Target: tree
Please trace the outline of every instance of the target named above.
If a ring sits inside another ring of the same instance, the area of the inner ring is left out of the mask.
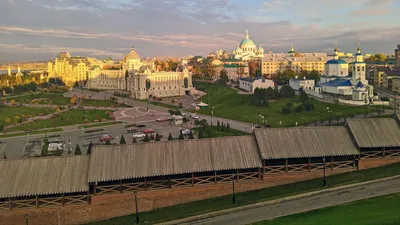
[[[182,132],[181,132],[178,139],[180,140],[184,140],[184,136],[183,136]]]
[[[11,119],[7,117],[8,118],[4,118],[6,119],[4,120],[6,124],[10,123],[11,121]]]
[[[162,136],[158,134],[160,133],[156,133],[155,141],[161,141],[161,138]]]
[[[133,144],[137,143],[137,139],[134,137],[133,136],[132,143]]]
[[[21,122],[20,121],[20,117],[18,116],[14,116],[14,119],[15,123]]]
[[[194,137],[192,132],[191,130],[188,136],[188,139],[194,139]]]
[[[110,139],[109,141],[108,139],[105,143],[105,145],[111,145]]]
[[[283,85],[280,90],[279,93],[280,97],[289,98],[293,98],[295,95],[295,91],[288,85]]]
[[[302,103],[307,102],[309,101],[309,97],[308,96],[305,92],[306,91],[302,91],[299,98],[300,102],[304,102]]]
[[[379,53],[374,56],[374,57],[376,61],[381,62],[385,62],[387,61],[387,57],[386,55],[382,53]]]
[[[229,131],[230,131],[230,125],[231,124],[227,123],[226,130]]]
[[[225,125],[222,121],[221,127],[221,131],[224,131],[225,129]]]
[[[204,138],[203,129],[202,127],[199,128],[198,139]]]
[[[307,78],[310,79],[312,79],[316,81],[319,80],[320,76],[319,72],[315,70],[311,70],[313,71],[310,71],[310,74],[309,72]]]
[[[279,93],[277,88],[268,87],[266,90],[266,97],[269,99],[277,99],[279,97]]]
[[[278,74],[278,79],[281,84],[288,84],[290,79],[295,78],[296,74],[293,70],[289,69],[288,69],[284,71],[283,72]]]
[[[4,124],[2,122],[0,125],[0,133],[4,128]]]
[[[174,115],[175,113],[175,111],[171,109],[169,109],[168,112],[170,115]]]
[[[218,119],[217,122],[217,130],[220,130],[220,123]]]
[[[90,142],[88,146],[87,153],[85,154],[90,155],[91,154],[92,146],[93,145],[91,141]]]
[[[281,109],[282,114],[290,114],[293,110],[293,104],[291,103],[287,103],[282,109],[282,111]]]
[[[175,110],[174,114],[177,115],[181,115],[181,111],[179,110]]]
[[[148,135],[146,134],[143,140],[143,142],[150,142],[150,139]]]
[[[4,151],[3,155],[3,159],[7,159],[6,154]]]
[[[262,89],[258,88],[257,87],[254,91],[253,98],[253,103],[257,106],[263,106],[267,107],[269,103],[267,97],[267,89],[261,88]]]
[[[306,111],[314,111],[315,107],[314,104],[313,104],[310,102],[304,102],[303,104],[305,112]]]
[[[224,69],[223,68],[220,72],[220,82],[225,83],[227,83],[229,80],[228,74],[226,70]]]
[[[168,140],[173,140],[172,134],[170,133],[169,132]]]
[[[78,144],[77,143],[75,150],[74,155],[82,155],[82,153]]]
[[[257,62],[253,61],[252,61],[248,63],[249,70],[249,74],[251,77],[255,77],[258,69],[259,65]]]
[[[303,110],[304,112],[304,105],[302,104],[298,104],[300,105],[296,106],[295,111],[298,113],[302,112]]]
[[[122,144],[126,144],[126,141],[123,134],[121,136],[120,142],[121,146]]]

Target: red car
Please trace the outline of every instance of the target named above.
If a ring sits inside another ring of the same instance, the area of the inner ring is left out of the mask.
[[[100,141],[105,141],[109,140],[109,141],[113,139],[113,137],[112,136],[108,134],[106,134],[102,135],[100,138],[99,137]]]
[[[162,118],[157,118],[156,121],[159,122],[164,122],[168,121],[168,118],[166,117],[160,117]]]
[[[148,133],[152,133],[156,132],[152,129],[145,129],[143,132],[147,134]]]

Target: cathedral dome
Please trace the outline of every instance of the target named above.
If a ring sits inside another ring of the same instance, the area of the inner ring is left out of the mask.
[[[264,52],[264,49],[261,47],[259,47],[258,50],[260,52]]]
[[[237,52],[242,52],[242,49],[239,47],[238,47],[234,50]]]
[[[255,48],[256,46],[254,42],[252,41],[254,40],[249,39],[249,35],[247,30],[246,32],[245,39],[242,40],[240,44],[240,48],[249,47],[253,47]]]
[[[125,60],[134,59],[140,59],[140,57],[133,47],[132,48],[132,49],[130,53],[124,58]]]

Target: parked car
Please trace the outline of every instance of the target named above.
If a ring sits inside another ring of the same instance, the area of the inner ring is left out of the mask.
[[[159,122],[164,122],[168,121],[168,117],[159,117],[161,118],[157,118],[156,121]]]
[[[135,133],[131,136],[134,138],[143,138],[147,135],[144,133]]]
[[[182,130],[182,134],[185,135],[189,135],[191,131],[193,135],[194,133],[194,131],[189,129],[184,129],[186,130]]]
[[[197,106],[197,104],[196,103],[192,103],[192,104],[189,105],[196,108]]]
[[[196,114],[191,114],[191,118],[194,119],[199,119],[199,116]]]
[[[112,135],[108,134],[104,134],[99,138],[100,140],[101,141],[113,140],[113,139]]]
[[[152,129],[145,129],[143,132],[146,134],[150,133],[154,133],[156,131]]]
[[[261,128],[262,126],[258,124],[256,124],[255,123],[254,128]]]
[[[144,124],[137,124],[136,127],[146,127],[146,125]]]
[[[130,127],[126,130],[129,132],[137,132],[138,130],[138,128],[136,127]]]

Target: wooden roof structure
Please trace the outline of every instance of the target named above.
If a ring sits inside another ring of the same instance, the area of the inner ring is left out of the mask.
[[[96,182],[157,176],[183,174],[187,173],[217,171],[235,169],[259,168],[262,166],[261,159],[257,146],[256,141],[253,136],[237,136],[230,137],[176,141],[144,143],[130,145],[110,146],[98,146],[94,147],[92,152],[89,169],[89,182]]]
[[[374,119],[352,119],[347,121],[347,124],[359,148],[363,148],[394,147],[400,147],[400,127],[398,122],[393,118],[378,118]]]
[[[329,127],[308,127],[261,129],[256,129],[254,132],[260,151],[262,158],[266,160],[271,159],[282,159],[299,158],[318,157],[335,156],[358,155],[357,148],[353,142],[349,133],[345,127],[337,127],[331,126]]]
[[[63,157],[29,158],[27,159],[0,160],[0,198],[27,196],[44,195],[70,193],[85,192],[89,190],[89,186],[87,180],[87,174],[89,163],[89,156],[65,156]]]

